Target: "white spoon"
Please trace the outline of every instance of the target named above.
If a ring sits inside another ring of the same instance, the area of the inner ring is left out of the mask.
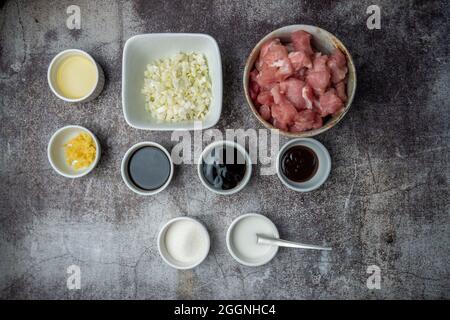
[[[267,237],[263,235],[258,234],[257,237],[257,242],[258,244],[262,244],[276,246],[283,247],[298,248],[305,249],[318,250],[322,250],[331,251],[332,249],[333,248],[306,244],[298,243],[280,239]]]

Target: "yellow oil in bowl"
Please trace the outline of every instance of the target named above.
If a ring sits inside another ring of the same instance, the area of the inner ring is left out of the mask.
[[[60,64],[56,72],[56,85],[61,95],[69,99],[79,99],[85,97],[91,93],[97,82],[97,69],[95,64],[91,60],[84,56],[80,55],[72,55],[65,58]]]

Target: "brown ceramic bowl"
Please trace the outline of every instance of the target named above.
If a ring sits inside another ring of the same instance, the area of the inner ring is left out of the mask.
[[[325,54],[331,54],[335,48],[339,48],[346,57],[348,66],[347,85],[347,100],[343,109],[327,121],[321,128],[297,133],[279,130],[280,134],[291,137],[312,137],[328,130],[338,123],[345,115],[349,110],[355,94],[356,88],[356,73],[354,64],[351,56],[349,52],[342,42],[333,35],[325,30],[318,27],[307,25],[289,25],[276,30],[270,33],[260,40],[251,52],[246,62],[243,78],[243,82],[246,99],[253,113],[264,126],[269,129],[278,129],[261,117],[250,96],[248,87],[249,83],[249,72],[253,69],[255,61],[257,60],[261,47],[267,40],[278,37],[284,42],[289,42],[291,33],[298,30],[304,30],[312,35],[312,44],[314,48]]]

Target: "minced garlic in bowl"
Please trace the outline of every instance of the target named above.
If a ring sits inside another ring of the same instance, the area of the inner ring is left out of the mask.
[[[97,152],[95,142],[91,136],[87,133],[82,132],[65,144],[64,143],[65,155],[66,163],[70,166],[76,170],[83,169],[90,166],[95,160]]]

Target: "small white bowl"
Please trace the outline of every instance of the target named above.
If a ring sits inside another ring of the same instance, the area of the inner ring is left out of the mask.
[[[57,54],[52,60],[49,66],[47,76],[49,86],[53,93],[59,98],[64,101],[72,103],[83,102],[91,101],[97,97],[101,92],[104,86],[105,79],[103,71],[99,64],[86,52],[78,49],[68,49]],[[86,96],[76,99],[69,98],[64,96],[60,91],[56,83],[56,73],[59,66],[64,60],[70,56],[74,56],[75,55],[80,55],[85,57],[93,63],[96,67],[96,85],[92,89]]]
[[[146,104],[145,97],[141,92],[144,85],[144,73],[149,63],[158,59],[170,57],[181,52],[196,52],[203,53],[207,59],[212,87],[212,100],[206,117],[201,121],[195,121],[202,124],[200,129],[206,129],[215,125],[220,118],[222,107],[222,93],[223,89],[222,68],[220,51],[215,39],[206,34],[182,33],[156,33],[152,34],[143,34],[134,36],[127,40],[124,47],[122,69],[122,101],[125,120],[131,126],[138,129],[167,131],[178,130],[195,130],[194,121],[174,122],[159,122],[150,115],[145,106]]]
[[[209,252],[210,246],[210,237],[207,229],[202,223],[195,219],[188,217],[179,217],[171,220],[166,223],[162,228],[159,233],[157,241],[158,250],[163,260],[169,265],[174,268],[182,270],[191,269],[197,266],[204,261],[207,256]],[[207,249],[200,259],[190,264],[184,263],[173,258],[169,253],[166,248],[165,239],[166,233],[170,226],[175,223],[182,220],[190,221],[194,223],[199,226],[202,233],[205,239]]]
[[[273,259],[276,255],[278,251],[279,246],[271,246],[265,255],[262,256],[257,259],[251,259],[240,254],[234,245],[233,233],[236,226],[244,219],[251,217],[256,217],[261,219],[265,221],[272,229],[271,234],[266,236],[271,236],[274,238],[279,238],[279,233],[277,228],[273,222],[268,218],[260,214],[253,213],[249,213],[240,216],[235,219],[231,224],[227,231],[226,238],[226,242],[228,250],[231,255],[235,260],[244,265],[254,267],[263,265],[267,263]]]
[[[197,169],[200,180],[205,187],[209,190],[217,194],[224,195],[229,195],[234,194],[242,190],[248,183],[251,177],[252,169],[252,164],[251,159],[247,151],[239,144],[233,141],[221,140],[222,141],[217,141],[210,144],[203,150],[198,161]],[[215,189],[208,183],[203,175],[202,170],[202,165],[204,157],[214,148],[221,145],[225,145],[227,146],[234,147],[242,154],[245,159],[246,163],[246,171],[242,180],[235,188],[227,190],[221,190]]]
[[[121,173],[123,180],[130,190],[138,194],[143,195],[154,195],[164,190],[170,183],[172,179],[174,170],[174,165],[170,155],[168,151],[161,145],[157,143],[153,142],[141,142],[132,146],[125,154],[122,161],[121,166]],[[168,178],[164,185],[157,189],[153,190],[144,190],[135,185],[131,180],[128,171],[128,163],[132,154],[137,150],[143,147],[148,147],[146,146],[158,148],[164,152],[168,159],[170,164],[170,173]]]
[[[328,150],[317,140],[310,138],[299,138],[288,141],[279,151],[276,162],[276,168],[277,174],[282,183],[289,188],[295,191],[303,192],[307,192],[315,190],[321,186],[327,179],[331,170],[331,159]],[[316,153],[319,163],[316,174],[309,180],[304,182],[294,182],[285,177],[281,171],[281,159],[285,151],[289,148],[297,145],[302,145],[310,148]]]
[[[100,159],[101,149],[99,141],[91,131],[81,126],[71,125],[60,128],[53,134],[49,142],[47,152],[49,161],[53,169],[62,176],[70,178],[78,178],[86,175],[94,169]],[[90,166],[80,170],[76,170],[66,163],[64,145],[66,143],[82,132],[89,134],[93,139],[96,146],[96,156],[94,162]]]

